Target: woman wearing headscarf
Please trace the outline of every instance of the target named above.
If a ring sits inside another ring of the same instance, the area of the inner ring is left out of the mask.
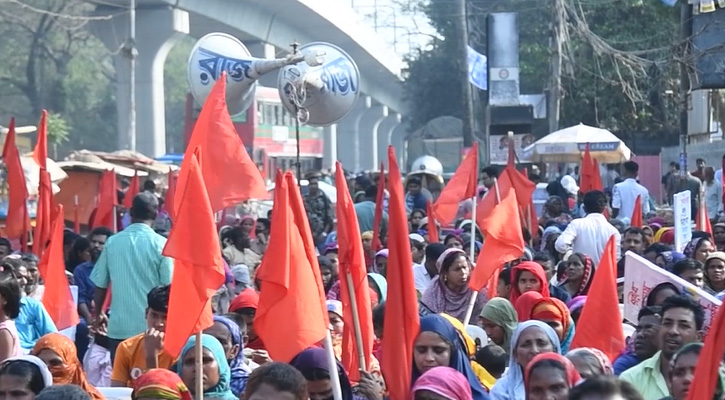
[[[211,335],[201,334],[201,342],[203,349],[203,361],[204,389],[203,398],[206,400],[238,400],[238,396],[234,395],[230,387],[231,375],[230,369],[224,349],[220,342]],[[190,337],[186,344],[183,348],[176,368],[185,385],[187,386],[195,397],[202,397],[195,392],[196,388],[195,383],[196,376],[195,371],[195,355],[193,350],[196,344],[196,335]]]
[[[567,400],[569,390],[579,383],[582,378],[572,363],[565,357],[556,353],[551,352],[540,354],[533,358],[525,370],[525,385],[527,400]],[[566,389],[562,391],[562,386]]]
[[[420,319],[420,332],[414,343],[412,379],[413,386],[423,374],[435,367],[445,366],[450,367],[464,375],[467,379],[471,388],[473,400],[484,400],[489,398],[474,371],[471,365],[463,338],[452,324],[441,315],[429,315]],[[439,349],[446,349],[441,353]]]
[[[131,396],[132,400],[153,399],[178,400],[192,400],[191,393],[178,375],[169,370],[163,369],[150,369],[134,381],[134,387]]]
[[[320,269],[320,273],[324,289],[326,294],[328,294],[334,284],[338,281],[338,277],[334,273],[333,266],[331,260],[324,256],[317,256],[318,264]]]
[[[497,297],[488,301],[484,306],[480,315],[480,324],[494,344],[501,346],[508,354],[510,351],[510,341],[514,331],[518,324],[518,317],[516,311],[511,303],[507,299]]]
[[[709,253],[714,251],[712,244],[707,237],[698,237],[700,238],[693,239],[687,244],[683,252],[686,257],[694,259],[703,263],[707,260]]]
[[[582,311],[587,299],[587,296],[577,296],[566,303],[573,321],[574,321],[575,325],[577,323]]]
[[[548,222],[553,221],[557,224],[564,225],[572,221],[572,217],[567,212],[568,208],[564,204],[564,200],[558,196],[551,196],[544,205],[544,211],[539,221],[540,224],[545,226]]]
[[[538,263],[531,261],[524,261],[512,268],[511,273],[511,280],[512,288],[510,296],[510,300],[512,304],[516,305],[518,298],[523,294],[530,291],[538,292],[544,297],[549,297],[549,283],[547,279],[546,274],[542,266]]]
[[[712,226],[713,232],[713,238],[715,246],[717,251],[725,251],[725,222],[718,222]]]
[[[567,291],[573,298],[578,296],[587,295],[593,279],[595,268],[592,259],[588,256],[581,253],[573,253],[568,260],[564,280],[558,285]]]
[[[373,291],[377,294],[377,303],[372,305],[374,307],[385,302],[387,297],[387,280],[381,275],[377,273],[368,273],[368,281],[369,285]]]
[[[668,271],[671,271],[674,264],[688,257],[683,254],[675,251],[665,251],[658,254],[655,258],[655,264]]]
[[[716,294],[725,291],[725,252],[717,251],[716,252],[710,253],[705,264],[704,278],[706,286]]]
[[[575,326],[571,318],[569,310],[565,304],[556,298],[543,298],[535,304],[530,315],[530,319],[538,320],[546,323],[554,329],[560,341],[562,353],[566,354],[573,340],[575,333]]]
[[[387,267],[387,262],[389,254],[389,249],[383,249],[375,253],[374,264],[374,270],[380,274],[386,277]]]
[[[514,305],[518,318],[518,322],[523,322],[529,320],[531,314],[534,307],[541,299],[546,298],[539,293],[531,291],[525,293],[519,297]]]
[[[429,287],[422,296],[421,302],[436,313],[446,313],[462,321],[465,316],[471,297],[475,292],[467,286],[471,275],[472,264],[467,255],[462,249],[450,248],[442,253],[436,263],[439,274],[432,280]],[[486,300],[484,289],[477,297],[473,309],[473,315],[479,315]]]
[[[77,356],[76,347],[73,341],[59,333],[50,333],[40,338],[31,351],[31,355],[36,356],[45,362],[49,369],[53,377],[53,385],[66,385],[70,384],[79,386],[90,395],[93,400],[104,400],[105,398],[99,391],[88,382],[80,361]]]
[[[538,354],[549,352],[561,353],[560,343],[556,333],[553,329],[543,322],[535,320],[531,320],[519,324],[512,338],[508,371],[494,386],[491,392],[491,400],[526,400],[526,394],[524,382],[524,370]],[[545,342],[543,346],[538,345]]]
[[[326,353],[324,349],[318,348],[308,348],[293,358],[289,364],[301,372],[308,382],[325,381],[330,381],[330,371]],[[337,361],[337,374],[339,378],[343,400],[355,400],[360,399],[354,395],[350,381],[341,364]],[[316,392],[317,388],[308,386],[308,391],[311,397],[318,394]],[[332,392],[328,397],[332,398]]]
[[[428,399],[428,394],[434,394],[450,400],[468,400],[472,398],[471,386],[464,375],[452,368],[444,366],[432,368],[420,376],[413,386],[411,393],[411,400]]]
[[[212,336],[218,340],[224,349],[227,361],[229,364],[231,377],[230,386],[232,391],[235,395],[239,395],[243,392],[252,369],[244,362],[244,345],[239,327],[239,325],[227,317],[214,315],[214,324],[203,332]]]
[[[474,373],[481,384],[488,392],[495,383],[496,379],[482,366],[475,360],[475,357],[477,349],[476,343],[463,326],[462,322],[444,313],[440,315],[446,319],[458,332],[463,341],[467,355]]]
[[[562,255],[557,251],[555,247],[555,243],[558,238],[562,233],[562,230],[558,226],[552,225],[544,229],[539,247],[540,251],[548,253],[552,259],[553,264],[558,264],[561,260]]]
[[[613,367],[609,359],[601,350],[594,348],[577,348],[566,353],[566,357],[572,362],[581,376],[585,379],[597,376],[614,374]]]

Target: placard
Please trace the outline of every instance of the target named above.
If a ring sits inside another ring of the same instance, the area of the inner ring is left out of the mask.
[[[685,294],[701,304],[705,312],[705,330],[707,330],[718,309],[722,302],[710,294],[679,277],[653,264],[644,258],[628,251],[625,255],[624,302],[624,319],[636,324],[639,311],[646,304],[647,296],[657,285],[667,282],[673,284],[679,292]]]
[[[691,199],[690,191],[684,191],[679,193],[674,194],[673,200],[674,218],[675,247],[677,252],[682,252],[686,246],[692,239]]]
[[[490,158],[490,164],[505,165],[508,161],[508,135],[491,135],[490,138],[489,154]],[[514,134],[514,148],[518,158],[518,162],[523,163],[527,163],[531,162],[531,152],[524,153],[524,149],[535,142],[535,137],[531,134]]]

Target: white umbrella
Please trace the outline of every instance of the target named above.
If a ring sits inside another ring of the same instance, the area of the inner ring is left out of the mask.
[[[579,163],[588,142],[591,156],[601,163],[619,163],[630,160],[632,153],[626,144],[608,130],[581,124],[553,132],[524,149],[523,157],[536,162],[568,162]]]

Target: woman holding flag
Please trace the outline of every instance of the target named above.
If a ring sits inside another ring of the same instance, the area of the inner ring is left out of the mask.
[[[436,263],[439,274],[433,279],[421,300],[426,306],[436,313],[446,313],[462,321],[465,316],[471,297],[475,292],[468,285],[472,270],[472,264],[465,251],[457,248],[449,248],[441,254]],[[486,301],[485,292],[483,291],[478,296],[475,302],[472,315],[479,315]]]

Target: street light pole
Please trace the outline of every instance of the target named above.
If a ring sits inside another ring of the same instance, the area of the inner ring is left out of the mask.
[[[468,148],[472,146],[474,141],[473,131],[474,127],[474,117],[471,85],[469,81],[468,62],[468,36],[466,8],[466,0],[456,0],[455,23],[457,26],[458,39],[459,77],[461,86],[463,102],[463,119],[462,123],[463,135],[463,145]]]
[[[130,30],[128,48],[128,53],[130,65],[129,90],[130,101],[128,129],[128,139],[127,143],[130,151],[136,151],[136,90],[135,86],[136,82],[136,58],[137,54],[136,43],[136,0],[130,0],[130,8],[129,12],[130,20]]]

